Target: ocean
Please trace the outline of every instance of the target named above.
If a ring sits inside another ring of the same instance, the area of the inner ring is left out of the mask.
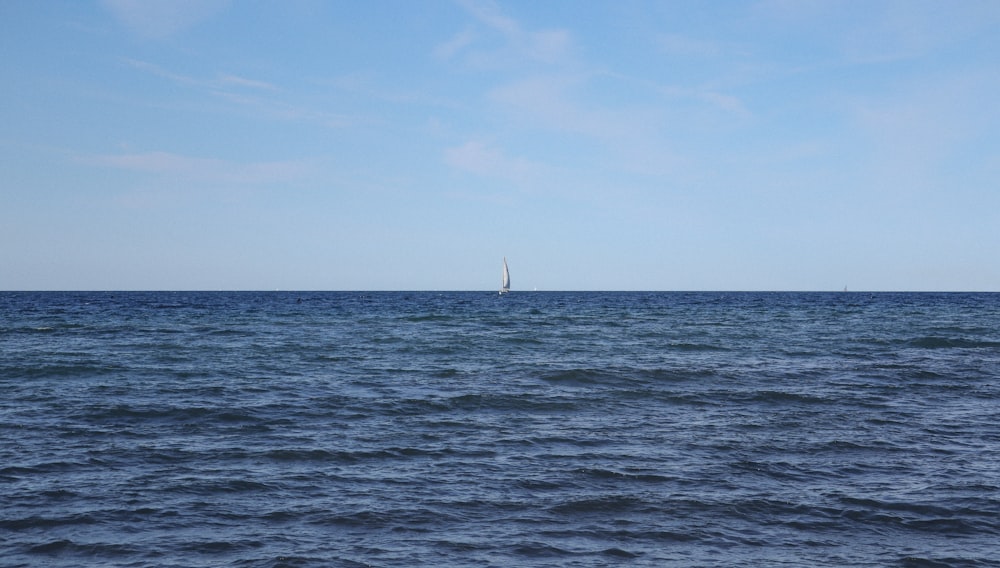
[[[734,566],[941,567],[1000,566],[1000,293],[569,293],[516,291],[501,297],[494,292],[0,292],[0,562],[2,566],[240,567],[587,566],[712,567]]]

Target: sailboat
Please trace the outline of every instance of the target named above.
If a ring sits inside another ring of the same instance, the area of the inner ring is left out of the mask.
[[[506,259],[504,256],[503,261],[502,285],[499,294],[502,295],[510,291],[510,280],[508,267],[507,264]]]

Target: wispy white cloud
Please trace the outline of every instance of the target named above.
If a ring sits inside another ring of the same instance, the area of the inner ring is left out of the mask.
[[[245,112],[252,112],[255,117],[286,121],[298,122],[324,126],[328,128],[339,129],[365,123],[366,119],[350,114],[330,112],[310,106],[290,103],[259,95],[219,90],[209,90],[210,94],[241,108]]]
[[[539,179],[549,172],[549,168],[543,165],[522,157],[509,156],[501,150],[481,141],[475,140],[470,140],[461,145],[444,149],[444,162],[453,168],[466,172],[485,177],[502,179],[522,184],[526,184]]]
[[[502,14],[498,5],[493,0],[457,0],[460,5],[480,21],[492,28],[509,36],[516,36],[522,33],[520,25],[514,20]]]
[[[649,81],[638,81],[607,72],[581,59],[572,33],[564,29],[534,30],[504,13],[496,2],[489,0],[457,0],[482,28],[475,33],[466,30],[438,48],[439,55],[463,58],[467,62],[487,70],[498,69],[521,71],[521,75],[489,89],[484,96],[496,115],[509,117],[511,122],[524,125],[524,129],[549,135],[557,145],[560,137],[572,137],[572,143],[602,148],[604,152],[590,164],[599,161],[612,170],[646,174],[674,171],[680,160],[669,144],[670,131],[656,84]],[[461,161],[470,171],[475,166],[483,174],[488,164],[503,164],[493,174],[525,171],[525,162],[511,162],[495,148],[477,143],[450,149],[446,155],[452,166]],[[747,112],[740,99],[707,89],[697,94],[706,104],[737,114]],[[536,166],[559,159],[534,144],[534,154],[530,156]],[[638,85],[646,93],[634,98],[633,89]],[[709,49],[707,42],[699,49]]]
[[[79,157],[79,161],[90,165],[176,178],[188,181],[221,184],[268,184],[295,181],[306,177],[313,167],[305,161],[236,162],[217,159],[188,156],[166,152],[157,151],[141,153],[92,155]]]
[[[595,152],[583,167],[606,171],[625,172],[646,175],[674,172],[682,161],[670,143],[671,130],[661,109],[651,106],[608,105],[588,102],[585,95],[588,87],[588,77],[583,75],[551,74],[535,76],[503,85],[489,92],[487,97],[498,113],[510,117],[509,122],[522,125],[517,131],[547,137],[556,148],[565,140],[573,145],[591,148],[585,152]],[[497,171],[525,172],[524,163],[504,163],[489,146],[469,144],[461,148],[467,158],[477,157],[481,164],[504,164]],[[535,144],[531,145],[539,155],[530,157],[537,166],[557,157]]]
[[[450,39],[434,48],[434,55],[442,59],[450,59],[467,47],[476,39],[476,34],[471,30],[462,30]]]
[[[585,77],[566,74],[548,74],[533,76],[505,84],[495,88],[488,93],[487,98],[494,103],[499,103],[504,110],[528,117],[536,126],[545,126],[566,132],[585,133],[593,131],[597,117],[592,113],[583,112],[579,105],[571,100],[570,93],[584,83]]]
[[[276,86],[270,83],[229,74],[221,74],[214,82],[225,86],[272,91],[277,90]]]
[[[315,84],[325,87],[332,87],[338,91],[355,96],[359,96],[369,101],[381,101],[389,103],[408,105],[420,105],[450,107],[454,106],[454,101],[430,93],[422,88],[401,88],[397,86],[388,86],[380,80],[380,76],[367,72],[347,74],[328,79],[314,81]]]
[[[872,64],[887,63],[919,57],[981,33],[991,33],[1000,22],[1000,4],[989,0],[971,0],[961,3],[961,10],[949,3],[935,0],[893,0],[864,4],[864,19],[857,18],[859,4],[834,0],[759,0],[750,12],[761,26],[774,26],[781,34],[793,29],[796,36],[809,38],[803,45],[820,45],[830,50],[835,64]]]
[[[145,61],[125,58],[121,60],[127,65],[142,72],[164,79],[178,85],[201,91],[205,94],[251,111],[258,117],[266,117],[281,120],[290,120],[324,125],[331,128],[342,128],[361,121],[355,117],[341,113],[335,113],[304,105],[291,103],[281,100],[285,90],[273,83],[229,73],[220,73],[210,78],[196,77],[175,72],[153,63]]]
[[[491,91],[488,95],[489,100],[500,105],[501,109],[523,119],[534,126],[572,135],[581,135],[616,146],[624,142],[652,136],[662,120],[656,108],[648,107],[631,107],[619,105],[589,104],[583,101],[590,76],[570,74],[550,74],[535,76],[503,85]]]
[[[450,59],[472,44],[476,40],[477,36],[471,29],[465,29],[458,33],[450,39],[434,48],[434,55],[439,58],[444,59]]]
[[[1000,23],[1000,5],[995,2],[964,2],[960,11],[948,3],[919,1],[887,2],[862,24],[856,25],[846,33],[839,35],[841,49],[849,61],[864,63],[869,62],[880,63],[921,57],[981,33],[993,34]]]
[[[203,85],[207,82],[185,75],[176,73],[169,71],[162,67],[149,62],[130,58],[122,58],[121,61],[127,65],[133,68],[148,74],[154,75],[178,84],[193,86],[198,85]]]
[[[662,51],[670,55],[690,57],[714,57],[722,54],[727,50],[724,46],[716,41],[702,40],[691,37],[678,34],[662,34],[657,39],[657,43]]]
[[[214,89],[231,88],[273,91],[280,90],[274,84],[264,81],[244,77],[229,73],[219,73],[215,78],[199,78],[174,72],[150,62],[128,58],[122,58],[124,63],[140,71],[163,78],[175,83],[188,86]]]
[[[734,95],[727,94],[706,88],[687,88],[672,86],[660,88],[662,93],[668,97],[693,100],[706,104],[715,109],[721,110],[734,117],[748,117],[752,114],[747,108],[742,99]]]
[[[150,39],[163,39],[205,21],[228,7],[230,0],[102,0],[102,5],[118,20],[132,32],[142,37]]]
[[[434,52],[440,56],[451,57],[464,53],[468,62],[478,66],[488,67],[503,66],[526,61],[545,64],[565,64],[571,61],[574,50],[574,43],[569,31],[562,29],[551,29],[534,31],[526,30],[515,20],[503,14],[499,6],[491,0],[458,0],[459,4],[481,24],[493,32],[500,34],[504,41],[502,47],[493,49],[479,48],[476,40],[482,39],[471,31],[463,31],[438,47]]]

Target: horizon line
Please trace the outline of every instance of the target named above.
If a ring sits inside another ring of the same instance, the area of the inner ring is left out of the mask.
[[[214,289],[184,288],[170,289],[141,288],[129,289],[45,289],[0,289],[0,293],[487,293],[496,294],[496,290],[486,289],[274,289],[252,288]],[[868,289],[850,290],[822,289],[637,289],[550,289],[536,290],[512,290],[508,293],[528,294],[533,293],[834,293],[841,294],[906,293],[1000,293],[998,290],[947,289],[938,290]]]

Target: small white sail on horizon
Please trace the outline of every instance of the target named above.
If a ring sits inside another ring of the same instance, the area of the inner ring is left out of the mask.
[[[506,259],[504,256],[503,260],[503,264],[502,283],[501,288],[498,294],[502,295],[510,291],[510,281],[509,272]]]

